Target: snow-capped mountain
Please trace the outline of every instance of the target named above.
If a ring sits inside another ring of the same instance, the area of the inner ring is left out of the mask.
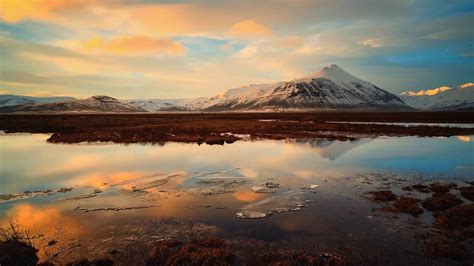
[[[8,106],[27,105],[42,103],[61,102],[61,101],[74,100],[74,98],[72,97],[36,97],[28,96],[14,95],[7,94],[3,95],[0,95],[0,107]]]
[[[474,110],[474,83],[466,83],[455,88],[451,88],[445,86],[429,90],[413,91],[407,91],[400,94],[401,98],[409,105],[415,108],[425,110],[443,111],[444,110]]]
[[[129,104],[137,106],[146,110],[150,112],[163,111],[192,111],[201,110],[218,102],[217,98],[211,97],[199,97],[201,98],[177,99],[145,99],[123,100],[123,101]]]
[[[173,100],[129,101],[147,110],[156,111],[169,109],[219,111],[240,110],[308,110],[331,109],[363,109],[386,110],[411,110],[399,97],[363,80],[357,78],[346,72],[336,65],[330,65],[313,74],[287,82],[279,82],[271,84],[253,85],[227,90],[224,94],[208,98],[204,98],[180,100]]]
[[[145,112],[145,110],[137,106],[121,102],[114,98],[106,96],[94,96],[89,98],[80,100],[75,99],[58,102],[42,103],[29,105],[2,107],[0,110],[8,112]]]
[[[330,65],[317,72],[299,79],[267,85],[261,85],[252,89],[246,88],[240,93],[234,93],[235,96],[207,109],[216,110],[251,110],[274,109],[380,109],[388,110],[401,109],[409,109],[400,98],[370,83],[357,78],[344,71],[336,65]]]

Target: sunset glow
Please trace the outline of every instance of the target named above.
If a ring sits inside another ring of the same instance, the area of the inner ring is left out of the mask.
[[[178,1],[148,1],[32,0],[0,0],[0,40],[2,64],[0,64],[0,89],[3,94],[39,95],[43,96],[62,95],[84,98],[98,94],[109,95],[120,99],[141,98],[186,98],[218,95],[228,89],[244,85],[289,80],[306,75],[326,65],[336,63],[349,71],[396,94],[413,87],[424,90],[441,86],[455,86],[471,81],[472,67],[472,1],[457,1],[450,3],[438,0],[425,2],[403,0],[399,1],[298,1],[289,5],[284,1]]]

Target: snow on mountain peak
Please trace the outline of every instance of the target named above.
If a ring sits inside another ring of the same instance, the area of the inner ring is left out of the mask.
[[[326,66],[314,73],[304,77],[300,79],[301,81],[322,78],[328,79],[337,84],[338,86],[352,90],[359,91],[358,87],[360,85],[364,87],[372,89],[376,89],[376,86],[366,81],[360,79],[352,75],[341,68],[335,64],[330,65]]]
[[[468,89],[474,88],[474,83],[466,83],[459,86],[460,89],[466,89],[470,88]]]
[[[337,65],[336,64],[333,64],[326,66],[322,69],[328,70],[326,71],[331,71],[335,72],[337,71],[346,73],[348,72],[346,72],[341,68]]]
[[[466,83],[454,88],[444,86],[429,90],[411,91],[406,91],[401,93],[403,100],[409,105],[418,109],[439,110],[469,110],[474,108],[474,90],[470,89],[474,87],[474,83]]]
[[[355,78],[335,64],[331,64],[331,65],[326,66],[316,72],[306,76],[301,79],[320,78],[326,78],[330,79],[335,78],[341,78],[345,76],[347,79],[348,75],[351,78]]]
[[[436,88],[427,90],[411,91],[405,91],[401,93],[401,95],[408,96],[431,96],[436,95],[445,91],[453,89],[451,87],[443,86],[440,87]]]

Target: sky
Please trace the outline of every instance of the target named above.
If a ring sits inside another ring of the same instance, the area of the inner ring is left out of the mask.
[[[206,0],[198,1],[102,0],[0,0],[0,94],[18,94],[34,96],[70,96],[85,98],[94,95],[106,95],[122,99],[167,98],[187,98],[218,95],[229,89],[246,85],[289,80],[310,74],[329,64],[336,64],[348,72],[394,93],[410,90],[424,90],[444,86],[455,86],[474,81],[474,1],[470,0],[318,0],[228,1]]]

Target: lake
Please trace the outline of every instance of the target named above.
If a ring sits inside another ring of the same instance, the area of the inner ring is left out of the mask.
[[[422,214],[414,216],[377,210],[381,204],[370,200],[370,191],[388,188],[398,195],[407,194],[423,199],[428,196],[416,191],[407,192],[403,187],[419,183],[448,182],[461,186],[474,180],[474,136],[438,137],[425,138],[411,137],[390,137],[364,138],[348,141],[319,139],[243,141],[224,145],[203,145],[178,143],[154,144],[123,144],[103,143],[53,144],[46,142],[47,134],[1,134],[0,139],[0,177],[2,200],[0,204],[1,224],[15,223],[18,227],[28,231],[39,248],[41,258],[61,262],[86,256],[90,258],[112,257],[120,265],[132,261],[143,262],[143,248],[163,239],[190,239],[198,237],[215,237],[228,240],[233,250],[239,250],[244,254],[250,254],[249,245],[263,249],[270,247],[284,250],[315,249],[333,254],[344,254],[354,261],[364,263],[390,261],[394,263],[431,263],[431,259],[416,252],[420,244],[416,236],[432,230],[433,214],[425,210]],[[438,263],[458,263],[449,259]]]

